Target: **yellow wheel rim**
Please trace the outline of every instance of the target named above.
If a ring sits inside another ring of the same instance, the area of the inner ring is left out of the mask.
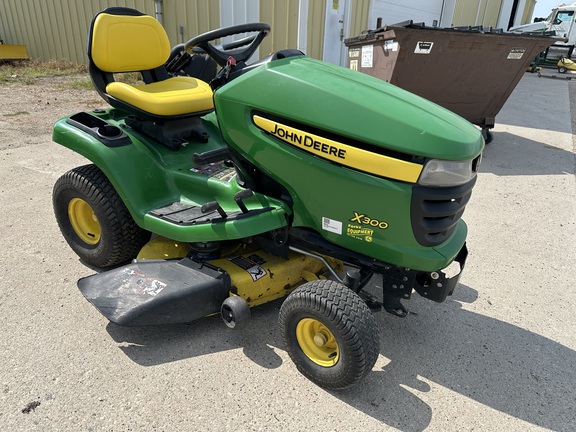
[[[299,345],[303,352],[310,360],[319,365],[325,367],[330,367],[336,364],[339,359],[339,348],[336,340],[332,332],[323,324],[319,321],[311,318],[305,318],[298,322],[296,329],[296,337]]]
[[[69,202],[68,209],[68,214],[71,225],[74,231],[82,241],[90,245],[95,245],[100,241],[101,231],[100,225],[96,216],[91,206],[85,201],[79,198],[74,198]]]

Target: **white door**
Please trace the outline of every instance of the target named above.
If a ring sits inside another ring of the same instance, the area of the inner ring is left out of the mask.
[[[325,22],[325,27],[323,53],[323,60],[334,64],[344,66],[346,61],[346,48],[343,41],[348,37],[346,33],[349,26],[348,18],[349,14],[348,4],[350,0],[327,0]]]
[[[220,23],[221,27],[225,27],[242,24],[259,22],[259,10],[260,0],[220,0]],[[222,38],[221,43],[228,43],[245,38],[249,34],[239,34]],[[258,49],[248,62],[257,60],[259,57],[259,52]]]

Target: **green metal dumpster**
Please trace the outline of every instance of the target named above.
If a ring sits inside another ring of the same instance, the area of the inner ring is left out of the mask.
[[[516,86],[531,62],[536,56],[554,43],[556,39],[545,36],[529,36],[505,33],[498,29],[475,27],[440,29],[409,21],[364,33],[357,37],[344,40],[348,50],[347,63],[348,67],[384,80],[436,103],[454,112],[480,127],[487,143],[493,139],[489,129],[494,127],[496,116]]]

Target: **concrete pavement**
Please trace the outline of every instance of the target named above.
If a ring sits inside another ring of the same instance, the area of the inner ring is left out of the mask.
[[[300,376],[284,349],[277,324],[278,302],[253,310],[253,321],[244,331],[229,331],[216,316],[187,325],[149,328],[122,328],[109,323],[79,294],[74,281],[93,272],[82,264],[62,239],[52,213],[51,190],[56,179],[68,169],[84,163],[81,157],[52,143],[48,131],[32,144],[0,151],[0,429],[9,431],[192,431],[200,430],[367,431],[535,431],[539,430],[572,431],[576,428],[576,291],[573,286],[576,255],[576,192],[574,138],[569,93],[576,101],[576,81],[554,80],[526,74],[497,118],[493,143],[486,147],[477,185],[464,217],[469,226],[469,260],[459,288],[447,302],[438,305],[415,295],[408,305],[412,314],[404,320],[380,312],[376,316],[381,332],[381,356],[363,384],[343,393],[327,392]]]

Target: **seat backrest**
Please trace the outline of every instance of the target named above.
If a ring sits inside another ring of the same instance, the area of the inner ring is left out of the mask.
[[[110,9],[106,9],[95,17],[92,33],[90,50],[92,59],[98,68],[106,72],[129,72],[153,69],[162,65],[166,62],[170,53],[170,43],[165,31],[161,24],[151,16],[145,15],[135,16],[114,14],[110,13]]]
[[[170,54],[170,44],[167,34],[162,26],[157,20],[134,9],[119,7],[110,7],[97,14],[92,21],[88,37],[89,72],[97,90],[106,101],[110,102],[106,89],[107,84],[114,81],[113,73],[136,72],[143,72],[144,82],[151,82],[168,78],[164,65]]]

